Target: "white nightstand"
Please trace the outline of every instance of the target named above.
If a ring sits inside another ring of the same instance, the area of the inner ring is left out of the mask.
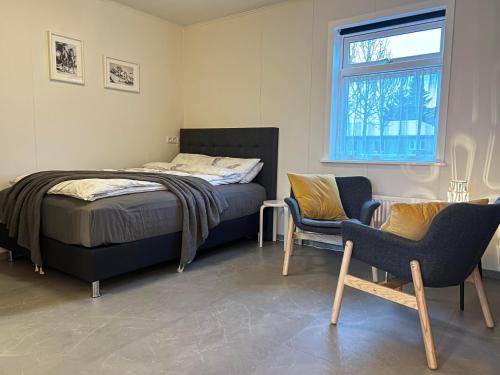
[[[286,247],[286,242],[288,226],[289,215],[288,211],[288,207],[283,200],[267,200],[263,202],[263,203],[260,209],[259,238],[259,247],[262,247],[263,237],[263,221],[264,217],[263,216],[265,208],[269,207],[273,209],[273,238],[274,243],[276,241],[277,227],[277,211],[282,208],[284,215],[284,241]]]

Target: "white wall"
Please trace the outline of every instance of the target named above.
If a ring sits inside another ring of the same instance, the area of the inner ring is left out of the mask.
[[[377,194],[445,199],[449,178],[471,178],[471,197],[500,196],[500,129],[498,125],[500,114],[500,22],[500,3],[496,0],[457,0],[456,7],[446,142],[446,166],[408,166],[337,164],[321,164],[325,110],[325,98],[328,22],[415,2],[411,0],[303,0],[288,2],[242,14],[188,27],[184,37],[184,127],[278,126],[280,130],[279,177],[278,195],[284,196],[289,192],[286,171],[322,173],[334,173],[340,175],[364,175],[370,178]],[[485,268],[500,270],[500,235],[498,232],[484,259]]]
[[[165,135],[176,135],[180,127],[280,126],[279,195],[284,196],[289,192],[286,171],[366,175],[371,179],[377,194],[445,198],[448,182],[451,177],[470,178],[472,197],[500,195],[499,143],[500,79],[500,3],[496,0],[457,0],[456,8],[447,134],[447,165],[442,167],[370,165],[336,165],[320,163],[324,123],[328,22],[415,2],[411,0],[307,0],[293,1],[189,27],[184,31],[178,26],[109,1],[99,0],[1,0],[0,5],[0,83],[0,187],[11,177],[37,170],[59,168],[100,168],[138,165],[147,161],[169,159],[177,150],[177,146],[165,144]],[[78,86],[49,80],[47,30],[79,37],[85,42],[86,85]],[[141,94],[136,94],[102,89],[102,54],[141,63]],[[500,270],[500,233],[485,256],[485,268]]]
[[[60,168],[96,168],[134,166],[150,160],[164,160],[176,153],[176,146],[165,144],[165,135],[177,135],[183,119],[182,92],[182,28],[167,22],[110,1],[92,0],[2,0],[0,4],[0,156],[0,186],[14,176],[38,170]],[[49,80],[47,30],[84,39],[85,72],[86,81],[84,86],[58,82]],[[141,94],[103,89],[102,54],[139,63],[141,67]]]

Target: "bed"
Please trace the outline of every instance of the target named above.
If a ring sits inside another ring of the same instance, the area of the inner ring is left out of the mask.
[[[92,297],[100,297],[100,281],[135,270],[179,258],[181,243],[181,213],[177,199],[169,191],[156,191],[105,198],[92,202],[80,201],[69,197],[52,195],[44,198],[42,212],[42,228],[40,238],[40,246],[45,266],[51,267],[88,282],[92,283]],[[211,230],[209,237],[199,250],[206,249],[243,238],[255,238],[258,232],[258,212],[263,200],[276,198],[278,141],[278,128],[211,128],[207,129],[180,129],[180,153],[186,153],[243,158],[260,158],[264,165],[257,177],[249,184],[222,185],[217,188],[229,202],[229,208],[223,212],[221,223]],[[28,255],[28,251],[17,245],[15,238],[9,238],[3,224],[0,228],[0,246],[10,250],[14,258]],[[263,236],[268,239],[272,236],[272,220],[267,218]]]

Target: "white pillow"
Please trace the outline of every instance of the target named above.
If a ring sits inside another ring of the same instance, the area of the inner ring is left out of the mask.
[[[172,160],[171,164],[186,164],[191,165],[189,164],[202,165],[214,165],[216,158],[211,156],[199,154],[180,153]]]
[[[224,168],[213,166],[206,165],[186,164],[179,164],[174,166],[172,170],[184,172],[194,174],[213,175],[221,177],[237,177],[241,180],[241,175],[235,171],[231,169]]]
[[[264,164],[263,162],[259,162],[249,173],[244,176],[243,177],[239,183],[249,183],[255,179],[255,178],[262,169]]]
[[[260,159],[248,159],[225,157],[217,157],[214,163],[215,166],[225,168],[231,169],[239,173],[243,176],[247,175],[260,161]]]
[[[15,185],[18,182],[25,177],[26,177],[30,174],[23,174],[25,175],[18,176],[9,180],[9,184],[11,185]]]
[[[210,165],[198,164],[180,164],[164,162],[151,162],[143,165],[143,168],[159,171],[173,171],[184,172],[188,174],[192,174],[213,175],[226,178],[230,177],[233,178],[237,178],[241,179],[241,174],[234,170]],[[138,171],[142,171],[139,168]]]
[[[150,162],[145,164],[141,167],[151,169],[166,170],[170,170],[177,164],[165,162]]]

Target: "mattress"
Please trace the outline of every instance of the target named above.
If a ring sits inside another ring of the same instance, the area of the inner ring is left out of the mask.
[[[157,191],[125,195],[100,199],[92,202],[88,202],[65,196],[53,195],[47,195],[44,199],[42,206],[42,224],[41,231],[44,236],[68,244],[89,247],[129,242],[151,237],[182,231],[182,210],[178,199],[171,193],[167,191]],[[223,185],[214,187],[226,198],[229,206],[221,215],[221,222],[257,213],[266,196],[265,188],[256,183]]]

